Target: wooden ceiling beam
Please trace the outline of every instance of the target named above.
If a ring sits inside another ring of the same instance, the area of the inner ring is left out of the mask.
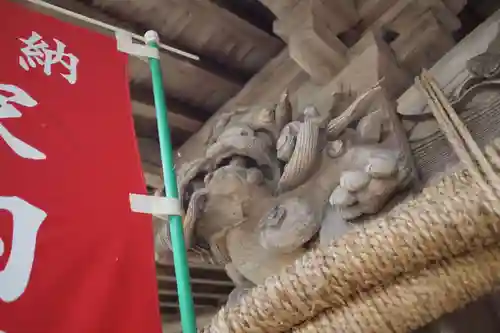
[[[146,185],[154,189],[160,189],[164,187],[164,184],[162,176],[162,171],[161,167],[154,165],[151,164],[143,161],[142,164],[143,172]]]
[[[201,54],[190,46],[162,35],[161,31],[157,31],[161,42],[177,49],[199,56],[201,60],[193,60],[171,52],[171,56],[192,63],[197,66],[212,72],[218,76],[243,85],[250,77],[247,73],[233,69],[229,71],[226,65],[218,60],[203,54]],[[121,11],[114,11],[104,7],[97,7],[93,0],[69,0],[84,3],[91,8],[98,8],[105,15],[118,22],[126,22],[131,31],[141,32],[145,32],[151,29],[149,26],[149,22],[141,22],[135,19],[133,20],[129,17],[125,17]],[[67,0],[57,0],[60,1],[69,1]]]
[[[219,301],[219,300],[227,298],[227,295],[218,294],[210,293],[205,293],[200,292],[196,293],[193,293],[193,297],[200,298],[210,298]],[[169,296],[173,296],[178,297],[177,291],[175,290],[160,290],[162,289],[158,290],[158,295],[159,293],[160,297],[163,295]]]
[[[193,133],[197,131],[201,127],[203,123],[201,121],[185,116],[182,108],[175,108],[180,106],[173,104],[172,106],[169,102],[168,107],[168,119],[170,127],[175,127],[188,132]],[[141,117],[156,122],[156,111],[153,105],[143,103],[136,100],[132,100],[132,109],[133,115],[137,117]]]
[[[94,6],[99,6],[115,16],[147,26],[155,30],[165,38],[165,42],[176,42],[185,48],[198,52],[227,65],[230,69],[241,71],[251,75],[255,73],[283,48],[283,42],[254,26],[228,11],[207,0],[138,0],[125,2],[112,0],[91,0]]]
[[[160,147],[158,142],[150,138],[138,137],[137,141],[143,164],[150,166],[150,171],[152,172],[159,171],[159,174],[161,174],[161,166]]]
[[[166,96],[167,105],[169,113],[176,114],[176,117],[181,117],[201,123],[209,119],[212,115],[212,111],[197,107],[182,101],[167,91]],[[149,84],[132,82],[130,85],[130,93],[132,100],[148,105],[154,106],[154,99],[152,87]],[[146,118],[153,118],[150,116],[146,116]],[[186,129],[184,129],[190,131],[192,130]],[[155,116],[154,111],[153,114]]]
[[[237,78],[228,70],[219,68],[213,68],[201,54],[200,61],[196,61],[168,52],[161,51],[160,55],[161,65],[164,76],[165,90],[183,100],[189,101],[201,106],[207,105],[214,110],[239,91],[245,82]],[[146,31],[135,31],[134,24],[114,18],[98,9],[78,0],[50,0],[52,4],[127,30],[140,34]],[[150,85],[150,71],[147,63],[136,57],[129,57],[129,73],[131,81]],[[88,23],[74,19],[58,13],[32,5],[27,5],[37,10],[56,17],[68,22],[110,35],[111,32]],[[161,41],[169,44],[168,40]],[[120,6],[124,5],[120,1]]]
[[[111,24],[129,31],[137,33],[140,35],[152,28],[129,19],[124,19],[109,12],[98,9],[92,5],[93,1],[91,0],[49,0],[50,3],[92,18]],[[207,57],[204,57],[198,61],[183,57],[172,52],[171,55],[185,61],[191,62],[200,67],[213,72],[218,75],[237,82],[245,82],[247,78],[235,75],[234,71],[228,71],[226,67],[221,63]],[[184,45],[180,45],[166,38],[161,39],[160,35],[160,39],[163,43],[178,49],[197,55],[195,51],[190,49]]]
[[[218,286],[229,287],[234,287],[234,283],[232,281],[222,280],[214,280],[202,278],[191,278],[190,280],[191,284]],[[157,280],[160,281],[171,282],[175,282],[176,278],[173,276],[171,276],[157,275]]]
[[[255,26],[271,35],[274,35],[273,28],[273,23],[276,17],[269,9],[258,0],[241,0],[237,1],[231,0],[208,0],[210,1],[225,9],[226,9]]]
[[[178,302],[160,302],[160,308],[178,308],[179,306]],[[195,304],[194,303],[195,307],[200,308],[214,307],[216,306],[209,305],[205,305]]]
[[[226,285],[218,285],[208,284],[192,283],[192,293],[208,293],[215,294],[228,295],[234,288],[234,286]],[[177,286],[175,280],[170,280],[166,281],[162,280],[158,280],[158,290],[176,290]]]
[[[190,276],[193,278],[206,279],[222,281],[227,281],[231,282],[225,271],[222,267],[218,266],[210,265],[189,265]],[[157,264],[156,269],[158,274],[166,276],[175,276],[175,271],[173,265],[163,265]]]
[[[193,300],[195,305],[205,306],[218,307],[221,302],[220,298],[201,297],[196,295],[193,295]],[[177,303],[178,301],[178,295],[164,295],[160,294],[159,299],[160,303]]]

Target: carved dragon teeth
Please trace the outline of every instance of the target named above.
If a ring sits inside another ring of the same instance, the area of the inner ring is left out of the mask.
[[[281,193],[285,191],[290,190],[298,186],[305,181],[310,174],[318,155],[319,135],[319,127],[311,120],[306,119],[302,125],[297,136],[297,139],[294,151],[289,161],[285,167],[282,175],[278,183],[277,192]]]

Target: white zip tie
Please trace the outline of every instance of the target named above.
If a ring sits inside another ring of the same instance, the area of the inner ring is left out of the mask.
[[[24,0],[35,5],[46,8],[73,18],[92,24],[111,31],[120,33],[126,31],[133,38],[142,42],[147,43],[144,37],[139,35],[114,26],[110,24],[91,18],[57,6],[48,3],[41,0]],[[159,43],[159,47],[165,51],[177,54],[193,60],[200,60],[199,56],[195,55],[161,43]]]
[[[131,210],[134,212],[154,215],[157,216],[169,216],[178,215],[180,216],[182,212],[180,202],[178,199],[155,196],[144,195],[140,194],[135,194],[131,193],[129,196]]]
[[[117,42],[117,49],[122,52],[127,54],[136,56],[141,58],[145,58],[146,62],[150,58],[160,59],[160,54],[158,48],[153,47],[143,44],[134,43],[131,36],[129,32],[123,30],[121,31],[116,31],[115,35]]]

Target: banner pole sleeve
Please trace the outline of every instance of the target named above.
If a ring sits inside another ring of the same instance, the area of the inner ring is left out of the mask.
[[[177,215],[169,216],[169,224],[173,253],[173,257],[177,287],[182,329],[182,333],[197,333],[195,314],[190,282],[189,270],[185,246],[181,216]],[[149,58],[157,120],[162,166],[166,193],[166,197],[177,199],[179,195],[174,166],[174,161],[170,130],[168,123],[166,102],[164,92],[161,68],[159,59]],[[146,43],[152,47],[158,48],[159,40],[158,34],[154,31],[148,31],[145,35]]]

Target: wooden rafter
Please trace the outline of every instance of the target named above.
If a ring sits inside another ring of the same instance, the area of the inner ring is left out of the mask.
[[[167,106],[170,113],[174,113],[178,116],[191,119],[194,121],[203,122],[209,119],[212,114],[212,111],[186,103],[179,99],[171,93],[167,93]],[[142,104],[152,106],[154,105],[153,92],[150,85],[145,83],[141,84],[134,82],[130,83],[130,91],[132,100],[136,101]],[[145,118],[151,118],[150,116]],[[178,128],[183,128],[182,126]]]
[[[199,129],[202,125],[202,121],[187,117],[183,114],[182,109],[176,109],[175,106],[169,105],[169,112],[168,116],[170,125],[177,128],[193,133]],[[156,121],[156,116],[155,109],[153,105],[143,103],[136,100],[132,100],[132,105],[133,115],[138,117],[142,117],[149,120]]]
[[[145,25],[157,31],[168,40],[184,45],[185,49],[191,49],[227,65],[230,69],[242,71],[250,75],[256,73],[265,63],[282,49],[283,43],[279,40],[208,0],[185,0],[181,1],[163,0],[139,0],[123,2],[111,0],[92,0],[92,4],[100,7],[111,13],[124,19]]]
[[[183,100],[189,101],[200,107],[206,107],[210,110],[216,110],[226,99],[231,97],[241,89],[244,82],[230,75],[230,71],[219,68],[214,69],[201,54],[201,61],[195,61],[166,52],[161,52],[161,63],[164,74],[165,89],[171,94]],[[49,2],[56,5],[124,29],[141,34],[146,31],[135,31],[135,25],[129,21],[119,20],[83,2],[76,0],[50,0]],[[147,63],[135,57],[130,57],[129,74],[131,82],[150,85],[150,75]],[[51,12],[50,14],[85,27],[84,23]],[[202,81],[206,86],[201,86]]]
[[[227,296],[235,286],[222,268],[218,266],[206,265],[201,264],[190,266],[190,272],[193,295],[193,300],[197,311],[214,311],[227,300]],[[178,298],[176,287],[174,267],[171,265],[157,265],[157,271],[159,294],[160,308],[163,314],[175,314],[177,306]]]

